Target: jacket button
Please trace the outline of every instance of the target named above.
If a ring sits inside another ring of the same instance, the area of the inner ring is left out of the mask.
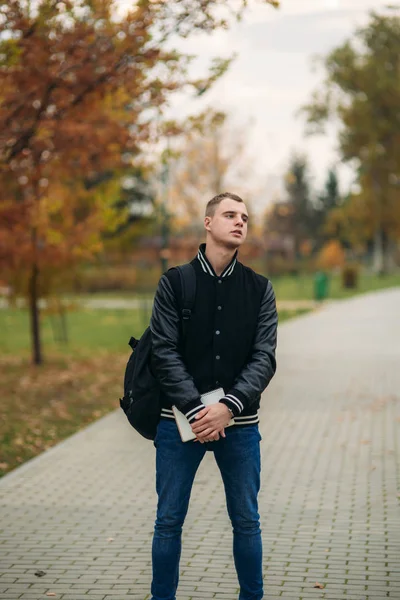
[[[216,360],[220,360],[220,355],[216,355]]]
[[[217,308],[218,310],[222,310],[222,306],[220,304]]]
[[[221,284],[222,282],[221,278],[220,280],[219,278],[218,283]]]
[[[216,335],[220,335],[220,331],[218,330],[214,333],[216,333]]]

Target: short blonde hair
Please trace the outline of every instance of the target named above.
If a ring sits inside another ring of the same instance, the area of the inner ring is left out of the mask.
[[[231,199],[238,202],[244,203],[243,199],[237,195],[229,192],[226,192],[219,194],[214,197],[208,202],[206,207],[205,216],[211,217],[214,216],[216,207],[220,204],[222,200],[227,199]]]

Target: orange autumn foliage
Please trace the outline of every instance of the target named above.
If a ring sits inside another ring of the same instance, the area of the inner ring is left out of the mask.
[[[89,256],[100,248],[102,231],[116,227],[118,220],[113,208],[112,182],[98,184],[104,174],[118,172],[137,158],[143,146],[155,136],[154,115],[161,113],[171,93],[188,85],[203,93],[223,72],[230,62],[215,60],[208,75],[193,81],[187,73],[190,57],[174,49],[171,41],[178,35],[187,36],[198,29],[208,32],[226,25],[226,16],[242,13],[247,3],[224,2],[222,6],[219,0],[185,0],[167,3],[161,0],[137,0],[123,17],[116,16],[113,0],[42,0],[32,3],[21,0],[10,0],[0,6],[0,261],[3,268],[26,274],[35,341],[34,362],[40,362],[37,305],[42,269],[67,269],[80,258]]]
[[[343,266],[345,262],[345,253],[343,248],[341,244],[336,240],[329,240],[323,247],[320,252],[317,260],[317,264],[319,268],[329,270]]]

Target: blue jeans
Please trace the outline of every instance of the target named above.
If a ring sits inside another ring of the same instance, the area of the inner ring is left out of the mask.
[[[260,485],[260,454],[259,443],[261,438],[257,424],[243,427],[235,426],[226,429],[226,438],[203,444],[196,442],[182,443],[175,421],[160,420],[155,441],[156,451],[156,486],[158,497],[157,514],[152,547],[153,579],[151,588],[152,600],[176,600],[176,592],[178,585],[182,527],[187,513],[192,486],[196,472],[206,451],[212,450],[221,473],[224,485],[228,512],[233,528],[233,554],[240,587],[239,600],[260,600],[263,596],[262,565],[262,547],[257,498]]]

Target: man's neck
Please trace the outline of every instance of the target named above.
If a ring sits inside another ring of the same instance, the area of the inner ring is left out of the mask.
[[[206,249],[205,253],[208,260],[212,266],[217,276],[220,276],[224,270],[232,260],[236,250],[227,248],[216,244],[211,240],[207,239],[206,245]]]

